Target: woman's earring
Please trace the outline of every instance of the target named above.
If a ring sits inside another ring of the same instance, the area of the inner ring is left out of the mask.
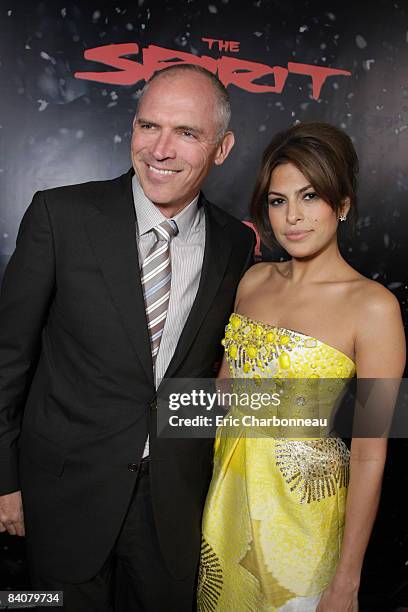
[[[343,222],[346,221],[347,217],[346,213],[342,213],[339,217],[339,221]]]

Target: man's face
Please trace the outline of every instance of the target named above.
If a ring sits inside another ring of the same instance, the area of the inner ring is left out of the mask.
[[[150,84],[140,103],[134,122],[131,149],[132,160],[135,172],[146,196],[159,207],[166,216],[172,216],[192,201],[197,194],[213,163],[221,165],[235,142],[232,132],[227,132],[220,143],[216,141],[219,125],[217,121],[216,98],[211,82],[204,75],[186,72],[186,73],[160,76]]]

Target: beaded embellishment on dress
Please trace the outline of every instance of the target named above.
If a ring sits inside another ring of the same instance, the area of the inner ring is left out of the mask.
[[[217,556],[205,539],[203,538],[201,546],[201,560],[198,579],[198,594],[201,604],[201,610],[204,612],[212,612],[216,610],[217,604],[222,588],[223,581],[222,578],[222,569]]]
[[[300,503],[308,503],[321,500],[336,493],[337,487],[347,487],[349,479],[349,450],[342,440],[338,438],[330,438],[318,440],[277,440],[275,453],[276,463],[291,491],[298,493]]]

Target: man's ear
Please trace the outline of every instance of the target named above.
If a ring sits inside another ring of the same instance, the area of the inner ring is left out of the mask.
[[[227,131],[222,138],[222,139],[217,148],[215,157],[214,162],[217,165],[221,165],[226,159],[235,143],[235,139],[234,135],[232,131]]]

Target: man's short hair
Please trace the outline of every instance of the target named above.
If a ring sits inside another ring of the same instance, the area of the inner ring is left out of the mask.
[[[200,74],[207,78],[213,87],[216,99],[218,117],[216,119],[218,124],[217,133],[217,143],[223,136],[228,129],[231,117],[231,108],[229,95],[225,87],[216,75],[199,65],[183,63],[166,67],[155,72],[152,76],[146,83],[142,90],[139,100],[139,105],[150,84],[159,77],[164,76],[169,76],[180,73],[189,72]]]

